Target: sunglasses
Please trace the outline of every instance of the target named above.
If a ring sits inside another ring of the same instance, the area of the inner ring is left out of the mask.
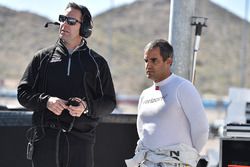
[[[75,25],[77,22],[81,24],[83,23],[74,18],[65,16],[63,15],[59,15],[59,22],[65,22],[66,20],[67,24],[71,25]]]

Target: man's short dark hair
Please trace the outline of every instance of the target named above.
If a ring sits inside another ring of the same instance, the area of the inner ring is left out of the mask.
[[[88,38],[92,33],[93,24],[92,20],[92,16],[91,16],[90,12],[87,7],[80,5],[77,4],[73,2],[70,2],[66,7],[66,9],[71,8],[77,9],[77,10],[81,11],[81,21],[82,23],[80,29],[80,36],[85,37],[83,38]]]
[[[81,21],[83,21],[83,19],[85,16],[86,15],[91,18],[92,20],[91,15],[88,9],[87,8],[87,7],[80,5],[76,4],[78,3],[73,2],[69,2],[66,7],[66,9],[70,8],[70,7],[78,10],[81,11],[82,16],[81,17]]]
[[[173,47],[168,43],[169,42],[163,39],[157,39],[155,40],[150,42],[145,46],[144,51],[145,52],[147,52],[153,49],[158,47],[160,50],[160,54],[162,57],[164,62],[165,61],[170,57],[173,58]]]

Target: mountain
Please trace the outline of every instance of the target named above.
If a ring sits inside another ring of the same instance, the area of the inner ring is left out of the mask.
[[[45,18],[32,13],[26,12],[17,12],[10,9],[4,7],[0,7],[0,32],[1,36],[0,45],[0,78],[20,78],[27,64],[31,59],[34,53],[38,50],[48,45],[55,43],[57,36],[57,30],[54,28],[48,30],[44,28],[44,23],[49,20]]]
[[[157,38],[163,38],[168,39],[170,4],[169,0],[138,0],[131,4],[112,9],[93,18],[94,24],[93,35],[88,40],[89,46],[105,57],[108,60],[111,70],[117,94],[139,94],[146,87],[153,83],[145,77],[143,54],[144,46],[150,41]],[[240,86],[240,56],[242,49],[242,26],[243,20],[226,10],[207,0],[198,1],[195,13],[196,16],[208,17],[208,27],[203,29],[197,60],[197,67],[195,84],[202,95],[210,94],[214,94],[218,96],[224,96],[228,94],[228,88],[234,86]],[[4,7],[0,7],[0,31],[1,35],[0,48],[0,78],[20,78],[25,68],[35,52],[44,47],[55,43],[57,39],[57,26],[51,26],[47,29],[42,26],[48,21],[48,19],[28,12],[17,12]],[[245,80],[248,87],[250,86],[250,78],[248,77],[250,73],[250,69],[246,66]],[[248,39],[247,48],[249,48],[250,43]],[[249,37],[250,33],[249,31],[246,35]],[[247,25],[249,29],[249,23]]]

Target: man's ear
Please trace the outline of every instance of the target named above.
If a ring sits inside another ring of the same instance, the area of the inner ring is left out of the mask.
[[[173,61],[173,59],[174,58],[171,57],[167,58],[166,62],[167,60],[167,64],[172,65]]]

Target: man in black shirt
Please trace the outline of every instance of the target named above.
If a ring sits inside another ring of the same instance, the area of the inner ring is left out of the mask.
[[[41,50],[37,52],[25,71],[18,86],[18,99],[21,105],[33,111],[34,111],[32,119],[33,127],[27,132],[29,141],[28,158],[32,160],[33,167],[94,167],[93,151],[95,140],[95,129],[101,116],[111,113],[116,105],[115,92],[109,68],[105,59],[88,47],[85,39],[91,35],[92,29],[92,18],[90,12],[86,7],[73,3],[69,3],[66,8],[63,15],[59,15],[60,26],[59,31],[59,39],[55,45]]]

